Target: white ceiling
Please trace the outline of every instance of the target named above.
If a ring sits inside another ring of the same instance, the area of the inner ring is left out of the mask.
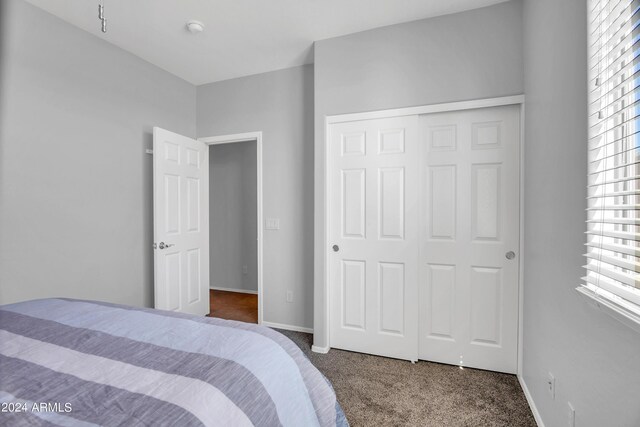
[[[98,0],[26,0],[45,10],[142,58],[155,65],[196,85],[296,66],[313,62],[312,45],[314,41],[348,34],[388,25],[477,8],[499,3],[506,0],[104,0],[108,29],[106,34],[100,33],[100,22],[97,16]],[[192,19],[201,21],[207,26],[203,33],[193,35],[186,30],[185,23]]]

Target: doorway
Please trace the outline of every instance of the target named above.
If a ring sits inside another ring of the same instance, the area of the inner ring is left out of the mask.
[[[210,309],[209,316],[253,323],[262,323],[262,173],[262,132],[220,136],[198,139],[209,147],[209,221]]]

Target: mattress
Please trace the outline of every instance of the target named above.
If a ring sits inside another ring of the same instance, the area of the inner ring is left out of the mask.
[[[291,340],[274,330],[257,325],[151,309],[143,309],[105,303],[58,298],[38,300],[0,306],[0,425],[48,425],[77,426],[110,425],[225,426],[348,426],[331,385]]]

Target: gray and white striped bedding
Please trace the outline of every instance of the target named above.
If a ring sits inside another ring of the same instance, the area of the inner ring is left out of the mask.
[[[292,341],[276,331],[257,325],[97,302],[66,299],[45,299],[0,306],[0,425],[46,425],[93,426],[97,425],[240,426],[348,426],[331,385]]]

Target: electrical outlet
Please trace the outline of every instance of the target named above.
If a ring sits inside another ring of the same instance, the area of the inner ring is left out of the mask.
[[[553,401],[554,399],[555,401],[555,379],[554,375],[550,372],[548,372],[547,385],[548,391]]]
[[[571,403],[569,402],[567,403],[568,407],[568,427],[575,427],[575,410]]]
[[[242,273],[246,275],[247,273],[248,275],[248,267],[247,265],[243,265],[242,268]]]
[[[292,303],[293,301],[293,292],[291,291],[287,291],[286,294],[286,302],[288,303]]]

